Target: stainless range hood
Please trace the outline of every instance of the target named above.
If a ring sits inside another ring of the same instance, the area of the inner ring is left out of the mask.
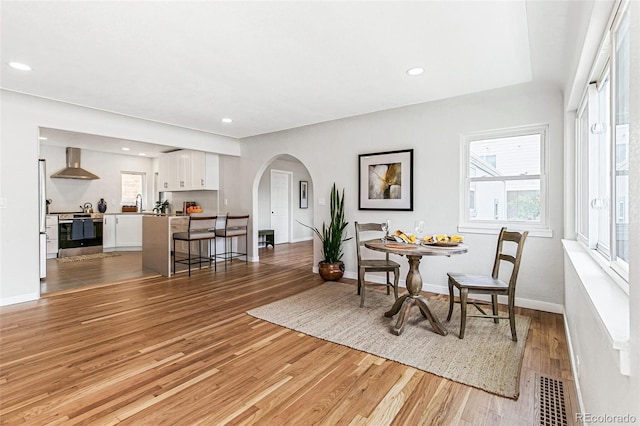
[[[88,180],[100,179],[98,176],[86,170],[81,168],[81,150],[78,148],[66,147],[66,168],[63,169],[51,175],[51,178],[79,179]]]

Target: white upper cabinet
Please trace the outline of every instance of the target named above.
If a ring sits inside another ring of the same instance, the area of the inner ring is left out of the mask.
[[[160,191],[212,190],[219,190],[219,158],[218,154],[207,153],[198,151],[182,150],[159,155],[159,181]]]
[[[191,189],[196,190],[219,190],[219,156],[216,154],[207,153],[199,151],[191,151]]]

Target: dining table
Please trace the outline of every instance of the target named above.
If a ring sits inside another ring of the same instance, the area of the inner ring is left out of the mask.
[[[387,240],[376,239],[364,242],[366,248],[376,251],[394,254],[408,257],[409,269],[405,283],[407,293],[398,298],[390,310],[384,313],[384,317],[392,317],[399,313],[397,321],[392,330],[394,334],[401,335],[405,328],[412,306],[417,305],[421,313],[429,322],[434,332],[444,336],[449,334],[438,318],[431,310],[427,299],[421,293],[423,283],[419,268],[420,262],[423,256],[451,256],[468,252],[468,246],[460,243],[450,243],[418,244],[394,242]]]

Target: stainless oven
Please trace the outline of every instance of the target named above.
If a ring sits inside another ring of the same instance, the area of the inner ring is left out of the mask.
[[[103,215],[100,213],[65,213],[59,215],[58,227],[59,249],[59,257],[71,256],[84,254],[101,253],[103,250]]]

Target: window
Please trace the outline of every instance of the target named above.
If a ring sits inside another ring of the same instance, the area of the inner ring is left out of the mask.
[[[615,19],[610,32],[606,35],[597,64],[601,64],[592,74],[600,76],[595,83],[589,84],[577,116],[577,204],[576,215],[578,239],[607,263],[619,276],[628,282],[629,240],[629,180],[629,110],[630,80],[629,14],[622,7]]]
[[[145,173],[139,172],[121,172],[121,203],[124,205],[136,205],[136,197],[144,195],[145,181]]]
[[[485,229],[495,229],[504,226],[529,230],[533,235],[546,236],[552,235],[547,225],[546,198],[546,153],[548,125],[536,125],[516,128],[479,132],[463,135],[462,140],[465,161],[462,192],[463,208],[461,231],[470,232]]]

